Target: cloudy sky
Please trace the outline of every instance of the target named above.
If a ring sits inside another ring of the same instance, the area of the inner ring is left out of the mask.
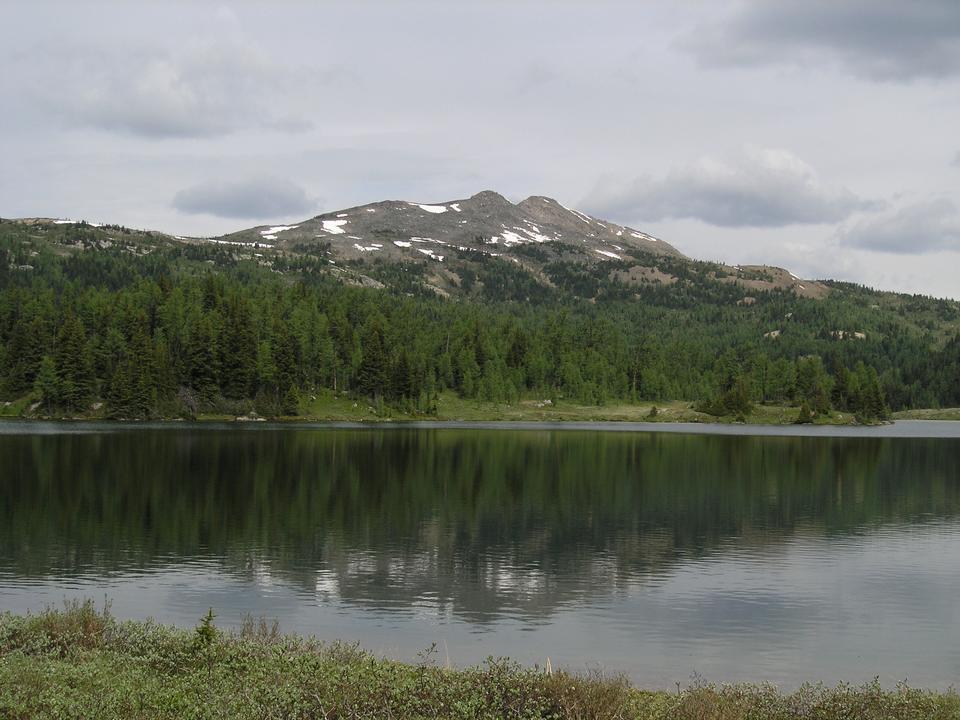
[[[533,1],[353,2],[13,2],[3,2],[0,27],[0,215],[83,218],[195,235],[214,234],[384,199],[445,201],[493,188],[515,201],[535,193],[657,235],[697,259],[782,265],[805,277],[831,277],[892,289],[960,298],[960,4],[957,0],[803,0],[693,0],[683,3]]]

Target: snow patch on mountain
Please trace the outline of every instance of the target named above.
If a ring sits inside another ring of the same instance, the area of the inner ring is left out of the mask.
[[[540,228],[536,225],[527,221],[530,226],[530,229],[518,228],[517,229],[527,234],[530,238],[532,240],[539,243],[550,242],[551,238],[541,233]]]
[[[448,208],[442,205],[427,205],[423,204],[411,203],[411,205],[414,205],[427,212],[435,214],[439,214],[447,212]]]
[[[102,227],[102,223],[64,219],[57,220],[53,220],[53,224],[80,224],[85,223],[91,227],[97,228]]]
[[[586,224],[590,225],[590,218],[584,214],[572,209],[567,207],[561,203],[556,201],[562,208],[573,214]]]
[[[276,239],[276,235],[281,232],[298,228],[300,225],[282,226],[273,226],[260,231],[260,235],[268,239]],[[269,236],[275,236],[273,237],[267,237]]]
[[[342,228],[350,221],[346,220],[326,220],[322,221],[324,231],[325,231],[331,234],[344,234],[347,232]]]
[[[443,261],[444,256],[435,254],[434,251],[428,248],[418,248],[418,251],[439,262]]]

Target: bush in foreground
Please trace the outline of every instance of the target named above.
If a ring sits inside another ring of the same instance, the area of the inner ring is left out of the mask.
[[[247,621],[238,633],[225,633],[215,628],[212,612],[192,632],[145,622],[119,622],[87,601],[29,616],[0,615],[0,718],[15,720],[39,718],[327,718],[642,718],[732,720],[751,718],[831,720],[837,718],[923,720],[960,717],[960,698],[953,692],[937,694],[902,687],[886,691],[876,683],[860,687],[805,686],[789,695],[769,686],[717,686],[698,684],[678,693],[640,691],[621,678],[586,677],[524,668],[504,659],[490,659],[481,666],[459,671],[432,665],[429,651],[417,666],[379,659],[352,646],[279,635],[275,626]]]

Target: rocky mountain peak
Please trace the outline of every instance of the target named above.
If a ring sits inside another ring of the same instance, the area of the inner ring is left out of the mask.
[[[497,206],[504,207],[512,205],[508,199],[496,192],[491,190],[485,190],[472,195],[467,202],[483,207],[488,206]]]

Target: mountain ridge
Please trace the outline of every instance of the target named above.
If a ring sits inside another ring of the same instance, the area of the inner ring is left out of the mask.
[[[454,390],[463,400],[574,399],[594,405],[612,399],[685,400],[710,403],[749,399],[763,403],[808,403],[816,411],[857,409],[865,385],[885,391],[870,395],[874,416],[884,393],[894,409],[957,406],[960,302],[880,292],[838,281],[810,282],[775,267],[723,265],[689,259],[661,241],[634,237],[625,229],[536,196],[515,204],[491,192],[440,205],[390,200],[322,214],[291,225],[259,226],[216,238],[188,238],[106,224],[46,219],[0,220],[0,397],[10,412],[38,412],[37,396],[49,412],[89,410],[88,401],[106,402],[117,416],[178,416],[201,410],[246,414],[252,402],[269,414],[282,414],[319,390],[407,402],[419,412],[431,412],[439,390]]]
[[[483,190],[469,197],[435,204],[402,200],[384,200],[326,212],[289,224],[259,225],[212,237],[192,237],[161,233],[176,242],[215,243],[232,247],[264,263],[273,255],[300,255],[327,260],[331,271],[347,281],[370,286],[384,285],[385,267],[401,267],[414,271],[423,287],[443,297],[462,296],[490,273],[491,264],[502,260],[513,265],[515,271],[526,274],[530,282],[543,287],[576,286],[575,294],[582,295],[598,283],[612,282],[630,288],[673,285],[700,261],[690,258],[664,240],[635,228],[591,216],[544,195],[533,195],[514,203],[493,190]],[[766,265],[729,265],[705,262],[710,278],[742,287],[741,302],[753,302],[751,293],[780,290],[815,299],[825,297],[831,290],[822,282],[802,279],[785,269]],[[72,221],[47,219],[51,223],[64,224]],[[41,223],[44,219],[22,219]]]

